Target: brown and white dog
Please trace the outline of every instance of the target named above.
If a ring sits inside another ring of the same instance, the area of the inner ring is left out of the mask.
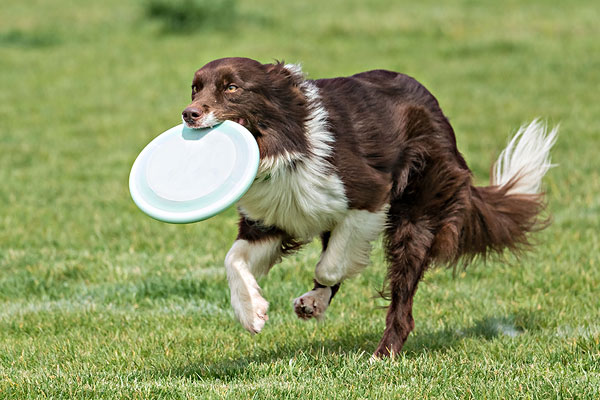
[[[237,205],[240,213],[239,233],[225,260],[233,310],[244,328],[253,333],[259,333],[267,320],[268,303],[262,296],[255,278],[266,273],[285,255],[320,235],[323,250],[315,270],[314,289],[294,300],[295,313],[302,319],[322,317],[342,281],[359,273],[367,266],[372,242],[383,232],[388,265],[387,292],[391,301],[387,312],[386,328],[374,356],[387,356],[399,352],[413,327],[412,304],[419,280],[432,263],[452,265],[475,256],[528,245],[527,233],[545,226],[539,215],[544,203],[540,189],[542,178],[550,167],[549,152],[555,140],[557,128],[547,134],[544,126],[536,121],[520,129],[499,158],[489,187],[473,186],[471,171],[457,148],[453,130],[434,96],[414,79],[399,73],[382,70],[369,71],[342,78],[307,80],[298,66],[280,63],[264,64],[246,58],[226,58],[210,62],[195,73],[192,88],[192,102],[182,113],[185,124],[192,128],[205,128],[226,120],[233,120],[245,126],[255,137],[260,150],[259,172],[253,184]]]

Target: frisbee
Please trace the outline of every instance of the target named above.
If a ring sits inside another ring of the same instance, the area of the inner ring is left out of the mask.
[[[212,128],[200,129],[191,129],[182,124],[174,127],[159,135],[144,148],[136,159],[132,167],[129,179],[129,188],[134,203],[145,213],[151,217],[164,222],[175,223],[190,223],[200,221],[214,216],[239,200],[249,188],[256,176],[259,163],[259,149],[253,135],[241,125],[231,121],[226,121]]]

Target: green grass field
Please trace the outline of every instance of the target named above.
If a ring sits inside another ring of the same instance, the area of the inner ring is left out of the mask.
[[[371,1],[240,1],[210,17],[197,29],[176,30],[171,24],[149,16],[143,1],[3,0],[0,21],[0,399],[8,398],[363,398],[376,399],[403,398],[600,398],[600,95],[600,8],[595,1]],[[239,326],[231,312],[223,259],[237,232],[234,208],[203,223],[181,226],[159,223],[139,212],[128,195],[128,173],[137,154],[155,135],[180,122],[179,114],[188,101],[193,71],[212,59],[236,55],[267,61],[301,62],[311,78],[332,77],[377,68],[393,69],[416,77],[435,94],[455,127],[459,146],[481,185],[487,183],[489,166],[519,126],[539,116],[562,127],[552,158],[557,165],[544,180],[554,224],[537,236],[538,246],[526,256],[472,264],[466,271],[432,270],[425,276],[415,299],[416,328],[397,359],[368,363],[384,328],[385,301],[376,296],[386,270],[378,244],[366,273],[344,284],[322,323],[299,321],[290,302],[309,288],[320,248],[316,242],[283,262],[260,282],[270,305],[270,318],[262,334],[252,337]]]

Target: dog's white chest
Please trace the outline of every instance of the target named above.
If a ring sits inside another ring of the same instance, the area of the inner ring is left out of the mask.
[[[260,175],[239,202],[241,212],[249,218],[260,222],[267,226],[275,226],[300,239],[309,239],[322,232],[330,229],[345,215],[348,205],[343,184],[337,174],[323,171],[320,165],[316,165],[309,159],[300,161],[294,168],[287,167],[279,168],[270,174]]]
[[[286,153],[261,160],[258,178],[239,202],[240,210],[244,215],[267,226],[276,226],[298,239],[310,239],[322,232],[330,230],[347,213],[348,203],[343,183],[328,160],[331,154],[335,140],[327,128],[328,114],[321,103],[318,88],[311,81],[305,81],[300,87],[307,99],[310,111],[306,122],[305,131],[311,150],[307,153]]]

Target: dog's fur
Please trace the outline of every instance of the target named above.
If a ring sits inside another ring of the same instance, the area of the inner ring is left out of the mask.
[[[294,301],[295,313],[303,319],[322,316],[342,281],[357,274],[368,264],[372,241],[383,232],[388,268],[386,292],[391,301],[387,314],[385,332],[374,355],[385,356],[399,352],[413,327],[412,302],[419,281],[431,263],[453,265],[478,255],[522,248],[529,244],[527,234],[546,225],[539,215],[544,203],[539,191],[542,177],[550,166],[549,151],[555,139],[556,129],[547,134],[543,125],[536,121],[521,129],[500,157],[490,187],[473,186],[471,173],[457,147],[453,130],[434,96],[415,80],[403,74],[382,70],[370,71],[343,78],[307,80],[298,65],[266,64],[243,58],[227,58],[210,62],[195,73],[193,83],[192,102],[183,112],[184,123],[193,128],[203,128],[230,119],[244,125],[255,137],[260,150],[260,165],[256,180],[237,205],[240,213],[239,234],[225,260],[233,308],[242,325],[252,333],[260,332],[267,318],[268,302],[261,296],[255,277],[266,273],[281,257],[317,236],[321,237],[324,250],[315,269],[315,288]]]

